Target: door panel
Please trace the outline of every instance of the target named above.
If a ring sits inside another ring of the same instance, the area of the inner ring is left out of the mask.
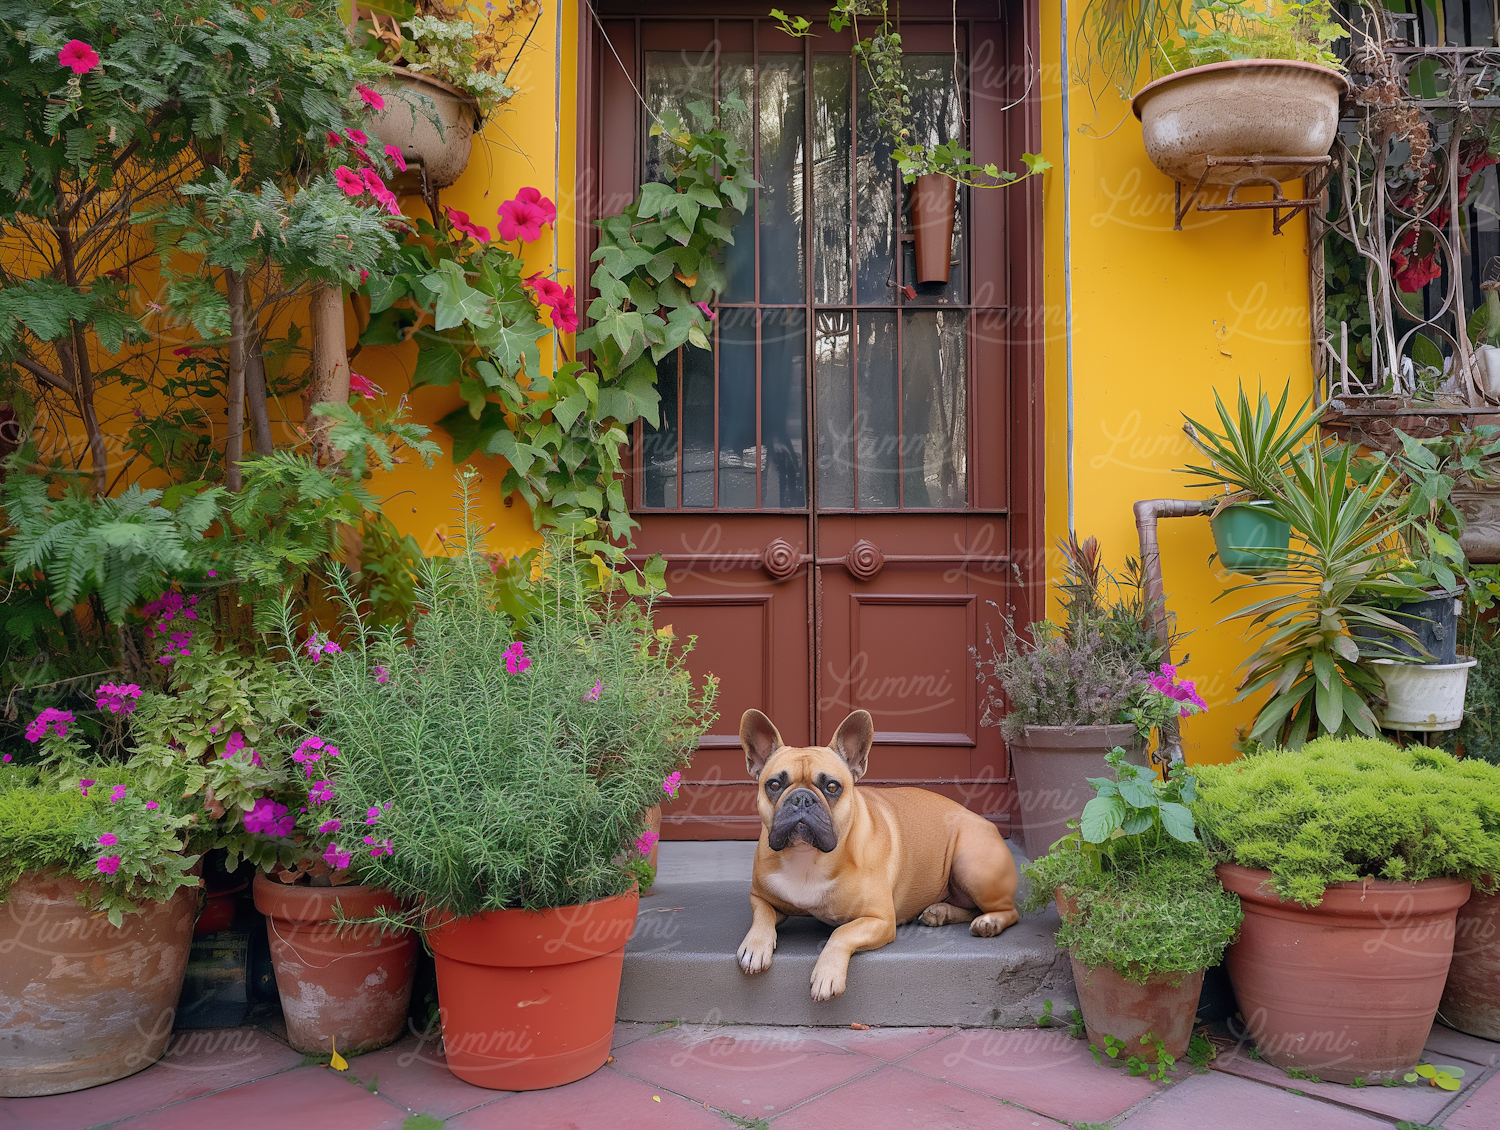
[[[694,6],[673,1],[650,5],[604,2],[608,40],[595,36],[590,162],[604,202],[663,174],[663,155],[645,129],[652,116],[697,100],[718,105],[724,122],[753,155],[760,185],[724,259],[729,282],[715,306],[713,353],[684,348],[659,362],[660,426],[636,428],[629,479],[634,512],[641,523],[634,555],[666,554],[669,590],[659,620],[697,639],[688,667],[720,678],[719,720],[704,740],[663,827],[668,838],[755,837],[760,828],[736,733],[741,712],[752,706],[768,713],[789,743],[826,742],[850,709],[870,710],[877,732],[866,785],[918,784],[950,796],[1006,828],[1016,800],[999,731],[979,724],[982,706],[972,658],[1009,608],[1029,616],[1026,584],[1040,581],[1040,491],[1035,487],[1040,377],[1031,310],[1011,304],[1035,285],[1035,189],[959,193],[949,283],[915,285],[907,198],[845,33],[794,41],[778,32],[757,6],[730,6],[723,19],[682,19]],[[1034,12],[1012,0],[1003,21],[977,0],[907,2],[901,16],[914,136],[930,145],[956,138],[1014,167],[1023,148],[1036,148],[1027,36],[1035,37]],[[621,137],[634,138],[628,170]]]

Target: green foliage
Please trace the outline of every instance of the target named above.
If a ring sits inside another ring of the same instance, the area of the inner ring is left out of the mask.
[[[1465,756],[1500,765],[1500,635],[1478,634],[1470,645],[1469,655],[1478,660],[1477,665],[1470,670],[1464,706],[1464,718],[1460,728],[1443,735],[1445,747],[1451,750],[1461,746]]]
[[[1268,501],[1278,499],[1291,458],[1305,447],[1317,422],[1318,412],[1307,412],[1311,400],[1305,401],[1284,424],[1290,391],[1289,381],[1274,409],[1263,392],[1253,406],[1242,384],[1239,388],[1237,410],[1232,416],[1215,390],[1215,406],[1223,431],[1216,431],[1185,416],[1184,431],[1195,449],[1209,461],[1206,465],[1190,465],[1185,469],[1199,480],[1192,485],[1222,488],[1227,496],[1219,502],[1219,509],[1231,502],[1259,499]]]
[[[1248,59],[1283,59],[1317,63],[1342,72],[1344,65],[1331,48],[1337,41],[1348,37],[1348,31],[1334,17],[1328,0],[1307,0],[1301,3],[1290,0],[1192,0],[1176,31],[1180,42],[1167,47],[1165,53],[1176,70],[1219,62]]]
[[[1296,750],[1264,753],[1223,765],[1196,767],[1200,789],[1192,807],[1205,843],[1218,859],[1272,872],[1270,883],[1281,899],[1316,906],[1329,884],[1370,879],[1415,882],[1436,877],[1466,878],[1483,890],[1493,890],[1500,872],[1500,768],[1471,759],[1457,760],[1445,752],[1416,746],[1401,748],[1378,740],[1321,738]]]
[[[643,892],[649,890],[653,884],[657,873],[657,868],[650,863],[649,859],[640,858],[632,860],[627,860],[623,865],[628,872],[634,876],[639,888]]]
[[[1186,1055],[1189,1063],[1196,1069],[1207,1070],[1210,1063],[1217,1058],[1217,1048],[1213,1043],[1203,1032],[1195,1031],[1191,1036]]]
[[[87,775],[96,782],[85,791],[76,778],[58,785],[42,782],[33,771],[0,766],[0,901],[12,883],[24,873],[55,868],[87,884],[84,904],[107,913],[109,921],[117,926],[143,903],[166,901],[179,887],[197,887],[199,879],[188,872],[197,857],[183,855],[182,830],[188,819],[176,811],[170,785],[159,792],[151,791],[135,774],[118,766],[97,767]],[[118,854],[119,870],[110,875],[98,871],[98,859]],[[105,848],[98,841],[104,835],[113,835],[118,842]],[[122,800],[112,800],[114,786],[126,786]],[[148,810],[146,801],[154,799],[158,807]]]
[[[411,5],[379,0],[373,8],[361,6],[366,15],[372,10],[406,17],[399,25],[395,18],[378,32],[381,57],[391,64],[444,81],[474,96],[484,117],[488,117],[507,104],[515,92],[508,80],[526,40],[514,45],[512,40],[529,34],[542,12],[536,0],[487,6],[483,25],[476,22],[479,12],[460,8],[456,19],[447,8],[442,16],[414,15]],[[411,34],[402,36],[402,27]]]
[[[615,861],[633,845],[644,811],[659,799],[663,777],[686,759],[713,716],[714,682],[696,690],[683,664],[684,650],[651,624],[649,607],[598,590],[592,565],[559,536],[550,537],[530,585],[533,609],[522,639],[527,665],[518,661],[515,621],[500,608],[507,580],[494,571],[470,516],[472,481],[465,482],[462,538],[450,542],[460,555],[425,562],[418,586],[419,617],[413,637],[371,625],[344,583],[337,594],[346,611],[342,653],[309,664],[289,608],[282,620],[287,672],[315,715],[319,736],[339,746],[332,814],[359,829],[369,809],[389,805],[375,829],[393,850],[361,861],[366,878],[432,910],[463,916],[500,908],[566,906],[624,892],[635,878]],[[373,676],[377,664],[389,675],[383,683]]]
[[[1411,1072],[1403,1076],[1404,1082],[1417,1083],[1425,1080],[1432,1086],[1450,1092],[1457,1092],[1462,1086],[1461,1080],[1466,1074],[1465,1070],[1455,1065],[1442,1065],[1420,1064]]]
[[[1060,891],[1066,903],[1056,941],[1087,967],[1109,966],[1122,976],[1143,983],[1156,975],[1182,977],[1217,963],[1237,932],[1242,916],[1237,897],[1223,890],[1214,874],[1212,861],[1197,840],[1189,805],[1195,797],[1195,780],[1179,765],[1166,783],[1149,771],[1125,762],[1119,749],[1106,756],[1116,779],[1089,779],[1097,795],[1086,804],[1078,829],[1053,845],[1048,854],[1026,866],[1029,892],[1022,908],[1028,913],[1041,909]]]

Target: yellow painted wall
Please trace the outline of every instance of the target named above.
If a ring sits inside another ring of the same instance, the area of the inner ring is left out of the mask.
[[[1139,550],[1131,505],[1138,499],[1206,497],[1175,470],[1188,460],[1181,413],[1202,421],[1214,420],[1213,391],[1232,404],[1240,382],[1279,391],[1288,380],[1298,400],[1312,393],[1306,222],[1302,216],[1273,238],[1269,212],[1190,213],[1173,232],[1173,182],[1150,165],[1142,147],[1139,124],[1112,88],[1091,98],[1076,82],[1070,91],[1074,394],[1075,526],[1080,536],[1097,535],[1112,569]],[[1231,705],[1240,677],[1235,669],[1253,650],[1242,623],[1219,626],[1219,621],[1247,600],[1243,594],[1213,603],[1234,581],[1206,563],[1213,547],[1206,517],[1163,520],[1159,528],[1167,606],[1190,636],[1184,646],[1192,659],[1181,675],[1195,679],[1211,710],[1183,723],[1184,752],[1193,763],[1229,760],[1236,727],[1248,724],[1262,699]],[[1046,527],[1050,540],[1067,533],[1065,340],[1063,334],[1063,202],[1059,14],[1056,5],[1043,3],[1041,33],[1044,154],[1055,164],[1044,183],[1045,298],[1048,305],[1046,360]]]

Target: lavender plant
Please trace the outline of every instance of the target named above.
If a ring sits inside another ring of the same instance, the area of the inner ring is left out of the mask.
[[[550,538],[529,578],[494,569],[473,517],[473,476],[464,476],[461,509],[463,535],[448,542],[457,555],[425,562],[418,585],[419,616],[413,634],[369,623],[346,579],[337,580],[334,594],[345,610],[341,645],[332,652],[302,640],[290,606],[281,617],[286,670],[311,707],[310,727],[341,750],[328,781],[314,783],[312,802],[321,827],[329,827],[335,865],[354,855],[365,881],[381,884],[425,914],[466,916],[490,910],[574,905],[625,892],[635,880],[622,863],[642,832],[642,813],[662,798],[664,779],[687,759],[714,716],[715,679],[696,687],[683,662],[688,647],[652,623],[650,602],[623,599],[609,571],[578,555],[567,538]],[[501,608],[518,605],[504,589],[519,582],[529,614],[519,622]]]

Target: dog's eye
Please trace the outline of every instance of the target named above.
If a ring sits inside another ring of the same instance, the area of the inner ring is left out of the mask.
[[[766,786],[767,793],[773,793],[778,791],[782,788],[782,783],[778,777],[768,782]]]
[[[823,786],[826,793],[831,796],[837,795],[841,790],[842,786],[840,782],[836,780],[827,780]]]

